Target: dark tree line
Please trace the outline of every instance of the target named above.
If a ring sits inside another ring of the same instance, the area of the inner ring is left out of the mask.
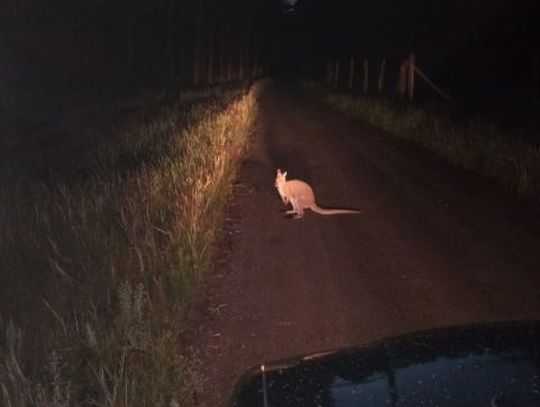
[[[264,43],[272,40],[270,35],[272,19],[277,14],[273,3],[263,0],[155,0],[52,0],[47,2],[36,0],[3,0],[0,5],[0,52],[5,54],[0,60],[10,58],[9,65],[16,65],[17,77],[22,80],[67,81],[83,84],[114,81],[121,82],[139,81],[150,82],[175,80],[182,83],[198,85],[237,80],[251,76],[264,67],[265,55],[260,51],[266,48]]]

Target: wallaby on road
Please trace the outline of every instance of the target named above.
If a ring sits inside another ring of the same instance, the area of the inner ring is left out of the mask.
[[[313,189],[306,183],[299,180],[286,180],[287,171],[283,172],[278,168],[275,182],[275,186],[284,203],[286,204],[290,203],[292,206],[292,210],[286,211],[286,214],[290,214],[294,215],[294,218],[302,218],[304,213],[304,209],[308,208],[317,213],[324,215],[349,214],[360,213],[360,210],[340,209],[325,209],[320,207],[316,204]]]

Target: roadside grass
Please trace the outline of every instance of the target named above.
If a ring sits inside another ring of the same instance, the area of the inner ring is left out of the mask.
[[[0,404],[7,406],[169,406],[192,405],[200,384],[193,361],[185,358],[179,343],[184,309],[194,282],[201,278],[208,264],[209,250],[215,237],[228,191],[244,151],[256,112],[255,97],[259,85],[205,93],[205,98],[187,107],[186,102],[200,99],[193,91],[168,101],[150,117],[135,117],[131,122],[102,134],[84,133],[84,148],[53,149],[37,160],[38,170],[25,171],[6,167],[0,189],[0,257],[3,304],[10,305],[0,315]],[[47,169],[44,179],[32,179],[32,173],[39,173],[42,165]]]
[[[489,121],[478,118],[465,123],[458,123],[447,114],[431,112],[418,106],[398,103],[385,99],[332,91],[321,85],[303,80],[300,87],[311,97],[347,114],[384,130],[393,136],[415,142],[435,152],[456,166],[482,174],[503,184],[519,196],[540,196],[540,140],[533,130],[505,127]]]

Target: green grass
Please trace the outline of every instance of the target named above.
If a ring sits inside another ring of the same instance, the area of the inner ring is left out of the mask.
[[[203,100],[187,106],[185,102],[200,99],[193,93],[179,95],[162,103],[150,117],[142,110],[120,126],[86,132],[82,141],[72,135],[60,146],[38,151],[31,170],[6,168],[0,195],[0,247],[3,282],[10,286],[9,298],[4,298],[2,304],[18,303],[0,316],[0,404],[7,406],[155,406],[191,405],[200,384],[193,361],[184,357],[179,341],[184,313],[194,282],[201,278],[208,265],[209,251],[219,227],[220,219],[230,186],[245,148],[255,113],[255,86],[246,92],[241,88],[206,93]],[[46,174],[33,180],[32,174]]]
[[[393,136],[415,142],[435,152],[456,166],[482,174],[503,184],[517,195],[538,197],[540,193],[540,146],[538,135],[531,130],[504,127],[481,119],[473,119],[466,123],[458,123],[445,114],[431,112],[423,108],[410,104],[399,104],[386,99],[374,98],[330,91],[323,86],[304,81],[301,86],[311,97],[347,114],[384,130]]]

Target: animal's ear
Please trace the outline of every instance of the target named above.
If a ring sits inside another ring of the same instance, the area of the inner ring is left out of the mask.
[[[280,175],[281,174],[281,170],[279,169],[277,169],[277,175]]]
[[[283,177],[285,178],[287,174],[287,171],[286,171],[282,173]]]

